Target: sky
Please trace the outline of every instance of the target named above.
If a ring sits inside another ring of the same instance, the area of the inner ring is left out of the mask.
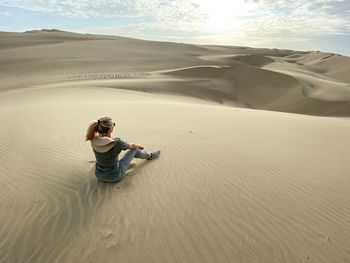
[[[123,36],[143,39],[198,44],[209,44],[288,49],[307,51],[313,51],[317,50],[350,56],[350,0],[93,0],[0,0],[0,31],[21,32],[36,29],[54,29],[83,33],[91,33]]]

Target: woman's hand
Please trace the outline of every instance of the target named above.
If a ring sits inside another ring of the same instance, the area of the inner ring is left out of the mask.
[[[141,145],[132,143],[131,145],[130,143],[130,149],[133,150],[137,149],[141,149],[141,150],[145,148]]]

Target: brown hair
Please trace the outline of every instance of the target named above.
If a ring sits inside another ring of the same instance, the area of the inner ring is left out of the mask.
[[[103,136],[107,134],[110,128],[113,128],[115,125],[110,117],[103,117],[95,121],[89,125],[85,138],[85,141],[92,140],[97,132]]]

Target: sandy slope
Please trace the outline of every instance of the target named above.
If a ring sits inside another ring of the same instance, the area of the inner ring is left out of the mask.
[[[302,262],[309,258],[316,262],[344,262],[350,256],[348,248],[350,226],[348,205],[350,198],[348,192],[350,167],[347,161],[350,152],[347,138],[350,125],[346,119],[313,117],[240,109],[204,103],[199,100],[185,100],[181,103],[175,97],[96,88],[51,88],[2,93],[0,117],[1,123],[9,123],[1,129],[1,214],[6,215],[1,218],[1,257],[7,262],[72,262],[79,257],[79,262],[116,262],[129,260],[133,262],[230,262],[234,261],[251,262]],[[153,163],[137,161],[137,166],[122,183],[115,185],[98,184],[93,174],[93,156],[88,143],[82,141],[86,124],[91,118],[106,114],[117,120],[118,135],[132,141],[144,143],[148,149],[162,148],[162,158]]]
[[[114,37],[80,36],[68,32],[25,32],[34,43],[38,39],[70,37],[66,42],[12,46],[0,50],[1,91],[0,96],[0,215],[0,257],[2,262],[347,262],[350,256],[349,164],[347,160],[350,153],[348,118],[322,117],[276,112],[276,110],[317,114],[348,115],[347,101],[339,100],[341,82],[346,86],[346,76],[335,68],[340,58],[311,53],[234,47],[198,46],[140,41]],[[89,121],[104,115],[111,116],[117,123],[116,136],[144,144],[147,149],[162,149],[161,159],[151,162],[136,160],[136,166],[120,184],[99,183],[94,176],[94,157],[90,147],[83,139]],[[322,98],[306,92],[305,82],[321,92]],[[0,33],[12,35],[14,44],[24,34]],[[325,80],[334,85],[334,94],[328,90]],[[326,67],[324,74],[315,67]],[[251,107],[275,111],[247,109]]]

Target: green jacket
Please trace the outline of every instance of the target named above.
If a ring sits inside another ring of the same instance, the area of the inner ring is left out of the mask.
[[[115,138],[113,139],[108,137],[100,136],[95,136],[91,141],[91,145],[96,158],[95,173],[96,176],[102,179],[111,180],[115,179],[118,175],[118,158],[121,151],[124,150],[129,149],[130,145],[126,141],[119,138]]]

